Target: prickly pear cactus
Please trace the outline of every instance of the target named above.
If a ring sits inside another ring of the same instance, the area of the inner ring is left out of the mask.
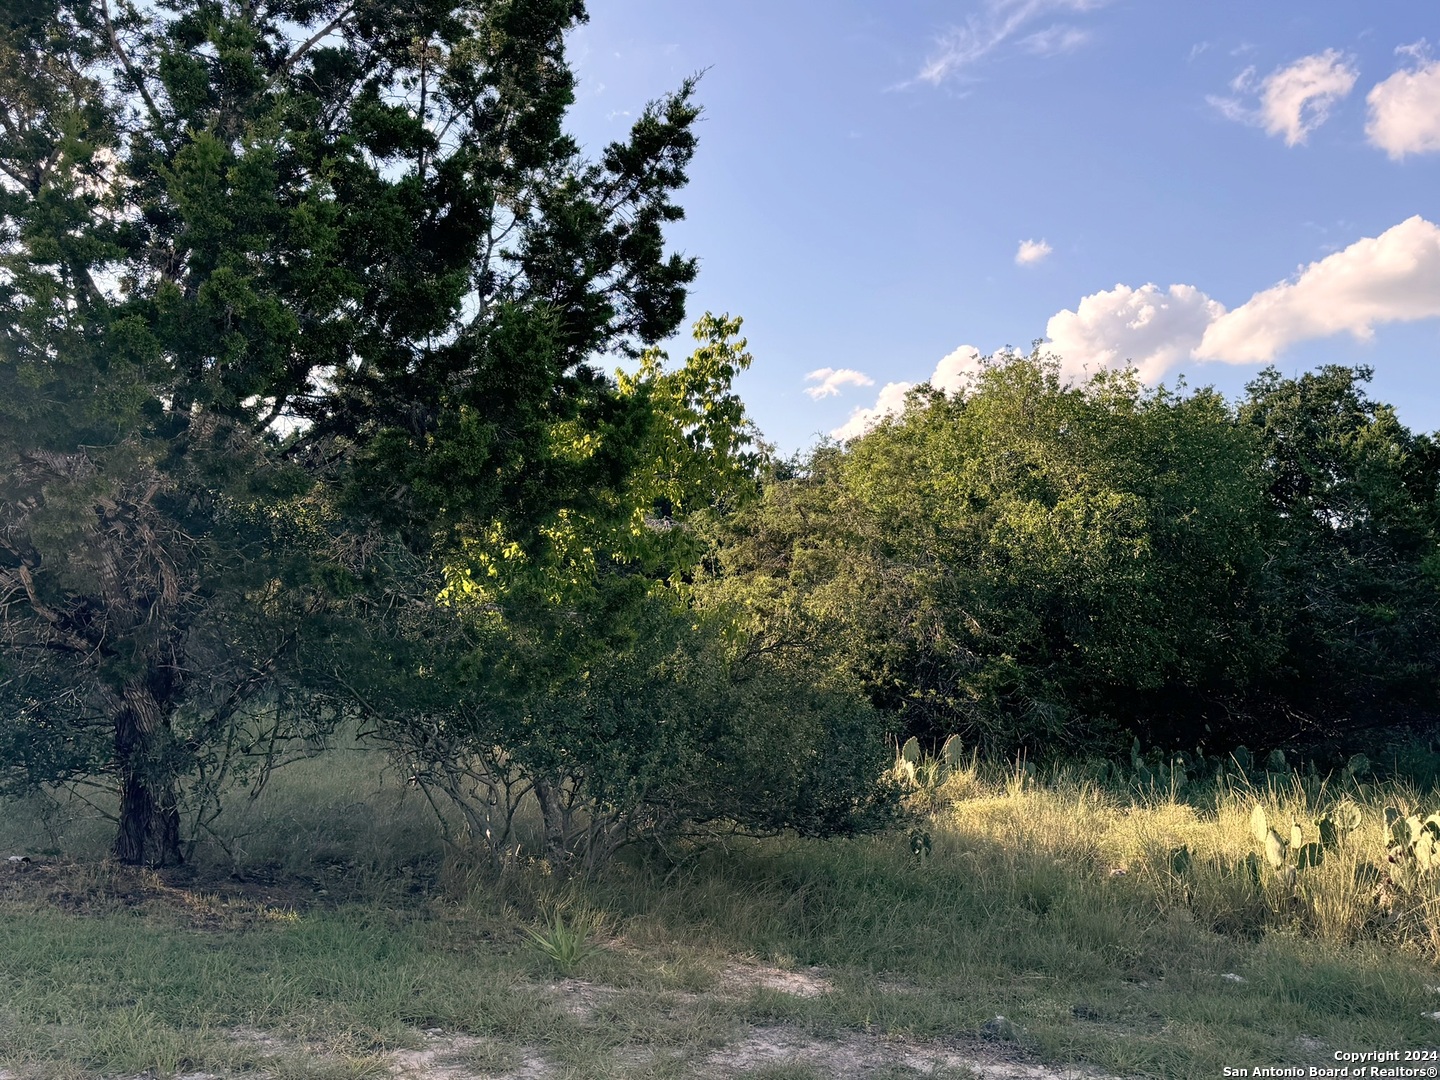
[[[1295,886],[1298,872],[1318,867],[1324,860],[1326,851],[1339,843],[1340,828],[1329,816],[1314,822],[1318,833],[1318,840],[1307,840],[1306,829],[1300,822],[1292,822],[1285,835],[1271,825],[1263,806],[1257,803],[1252,810],[1250,822],[1252,832],[1263,853],[1264,860],[1287,886]],[[1258,883],[1259,860],[1253,852],[1247,860]]]
[[[940,754],[940,758],[948,768],[956,768],[960,766],[963,753],[963,745],[958,735],[952,734],[943,743]]]
[[[919,764],[921,755],[920,746],[917,738],[913,736],[906,740],[901,750],[901,759],[913,765]]]
[[[1252,810],[1250,821],[1252,833],[1258,843],[1264,844],[1270,831],[1267,817],[1263,806],[1257,803]]]
[[[1416,814],[1406,814],[1394,806],[1387,806],[1384,811],[1388,843],[1387,858],[1392,867],[1391,878],[1399,883],[1417,884],[1417,879],[1427,878],[1431,873],[1440,868],[1440,814],[1432,814],[1423,819]]]
[[[1289,847],[1285,839],[1275,830],[1272,828],[1267,831],[1265,842],[1265,856],[1268,863],[1277,871],[1283,869],[1286,865]]]

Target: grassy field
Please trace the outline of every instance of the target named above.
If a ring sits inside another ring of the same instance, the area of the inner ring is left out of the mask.
[[[29,864],[0,863],[0,1072],[11,1077],[262,1076],[323,1080],[397,1075],[467,1077],[890,1077],[1221,1076],[1225,1066],[1336,1065],[1335,1052],[1440,1048],[1440,904],[1431,876],[1380,882],[1364,867],[1385,861],[1384,805],[1429,812],[1440,797],[1382,785],[1319,786],[1277,776],[1260,788],[1211,783],[1180,798],[1168,791],[1121,795],[1073,778],[959,766],[914,794],[926,815],[892,834],[845,841],[731,839],[662,858],[634,853],[585,887],[554,882],[536,865],[496,883],[442,841],[427,806],[372,754],[352,747],[289,766],[254,803],[236,802],[181,872],[126,871],[102,861],[109,827],[79,800],[4,805],[0,855],[31,853]],[[1360,807],[1361,823],[1293,879],[1246,858],[1262,851],[1250,824],[1257,799],[1274,823],[1314,830],[1314,819],[1342,798]]]

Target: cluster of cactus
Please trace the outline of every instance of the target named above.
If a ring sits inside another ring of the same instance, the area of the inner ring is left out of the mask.
[[[1312,821],[1317,839],[1307,841],[1305,828],[1298,822],[1292,822],[1286,836],[1272,826],[1263,807],[1257,803],[1252,810],[1251,825],[1253,835],[1262,848],[1264,859],[1278,876],[1289,884],[1294,884],[1298,872],[1317,867],[1323,863],[1326,852],[1336,849],[1343,835],[1356,831],[1362,825],[1362,816],[1358,806],[1349,802],[1341,802],[1326,815]],[[1245,860],[1253,878],[1259,880],[1259,859],[1253,851]]]
[[[960,768],[963,748],[958,736],[952,735],[946,739],[936,756],[923,755],[917,738],[911,737],[899,748],[892,774],[905,794],[905,807],[913,813],[923,814],[936,809],[939,801],[939,789],[952,772]],[[927,827],[917,822],[908,834],[910,851],[915,856],[922,859],[930,855],[932,850],[932,839]]]
[[[1117,763],[1113,767],[1122,783],[1139,789],[1172,788],[1178,791],[1193,780],[1198,781],[1237,772],[1244,777],[1257,777],[1290,773],[1291,768],[1283,752],[1276,748],[1260,762],[1243,745],[1227,756],[1208,755],[1198,747],[1192,754],[1181,751],[1167,754],[1156,747],[1143,754],[1139,738],[1132,741],[1129,771]],[[1320,780],[1311,761],[1303,778],[1313,777],[1317,786]]]
[[[1400,873],[1405,876],[1425,876],[1440,868],[1440,814],[1433,813],[1422,820],[1418,815],[1407,815],[1393,806],[1387,806],[1384,811],[1388,844],[1387,853],[1389,863],[1400,868]]]
[[[907,790],[932,790],[941,784],[952,770],[959,768],[963,753],[963,747],[958,736],[952,734],[944,742],[938,754],[933,757],[923,755],[917,738],[912,736],[902,745],[898,753],[894,769],[895,775]]]

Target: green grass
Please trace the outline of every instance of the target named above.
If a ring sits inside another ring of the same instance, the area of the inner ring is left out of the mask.
[[[1375,855],[1381,804],[1422,798],[1398,789],[1361,790],[1367,825],[1295,891],[1224,870],[1255,847],[1247,822],[1254,791],[1216,788],[1194,805],[1159,796],[1133,800],[1067,779],[1047,785],[972,768],[955,772],[930,799],[931,856],[914,857],[905,832],[845,841],[735,840],[690,852],[682,863],[632,855],[586,887],[554,883],[539,866],[496,885],[441,841],[424,800],[383,770],[383,760],[352,747],[281,771],[256,803],[237,805],[185,873],[125,872],[99,860],[106,836],[79,804],[9,806],[0,821],[0,851],[61,850],[0,878],[0,1066],[23,1077],[85,1077],[192,1072],[326,1078],[385,1076],[400,1053],[430,1052],[469,1076],[505,1075],[532,1061],[556,1077],[827,1076],[863,1057],[870,1075],[932,1075],[895,1048],[964,1076],[966,1054],[1089,1064],[1119,1076],[1219,1076],[1226,1065],[1327,1064],[1336,1049],[1440,1046],[1435,955],[1433,887],[1386,909],[1354,881],[1354,867]],[[1316,812],[1298,784],[1260,792],[1274,819]],[[1194,854],[1192,868],[1176,874],[1169,854],[1182,843]],[[770,1032],[780,1051],[743,1056]]]

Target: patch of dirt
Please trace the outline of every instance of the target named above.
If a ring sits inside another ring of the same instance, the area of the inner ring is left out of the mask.
[[[760,988],[781,992],[804,998],[816,997],[833,991],[833,986],[817,966],[800,970],[787,970],[759,964],[731,964],[719,977],[720,992],[729,996],[744,996],[753,989]]]
[[[942,1070],[962,1074],[969,1073],[984,1080],[1109,1080],[1096,1071],[1076,1068],[1053,1068],[1009,1058],[1002,1051],[977,1048],[962,1049],[928,1041],[863,1035],[855,1032],[834,1040],[820,1040],[786,1025],[753,1029],[737,1043],[711,1055],[706,1064],[722,1077],[770,1066],[804,1063],[833,1078],[863,1078],[885,1067],[905,1066],[927,1076]]]
[[[619,992],[615,988],[592,983],[584,980],[573,978],[565,978],[557,981],[549,988],[556,993],[560,1007],[569,1014],[582,1018],[587,1017],[605,1000]]]
[[[832,1080],[860,1080],[888,1067],[905,1066],[921,1075],[970,1075],[982,1080],[1115,1080],[1094,1070],[1072,1067],[1053,1068],[1021,1060],[999,1048],[967,1047],[910,1039],[851,1034],[835,1039],[819,1039],[791,1026],[779,1025],[751,1029],[730,1045],[707,1056],[685,1074],[700,1080],[722,1080],[769,1066],[808,1065]],[[518,1050],[519,1064],[505,1070],[476,1073],[462,1062],[466,1051],[481,1046],[484,1040],[466,1036],[427,1033],[427,1044],[423,1049],[395,1051],[384,1056],[390,1073],[397,1080],[544,1080],[565,1074],[562,1068],[551,1065],[539,1051],[529,1047]],[[637,1059],[637,1069],[645,1062]]]
[[[259,1051],[269,1054],[279,1054],[290,1048],[281,1039],[257,1029],[243,1026],[230,1029],[227,1033],[231,1041],[252,1047]]]
[[[464,1053],[484,1047],[485,1040],[463,1035],[447,1036],[427,1032],[430,1040],[427,1046],[421,1049],[395,1051],[387,1055],[390,1074],[402,1080],[473,1080],[476,1074],[463,1062]],[[499,1074],[487,1070],[483,1075],[490,1077],[502,1075],[513,1080],[544,1080],[550,1071],[543,1058],[531,1051],[523,1053],[524,1060],[519,1069]]]

